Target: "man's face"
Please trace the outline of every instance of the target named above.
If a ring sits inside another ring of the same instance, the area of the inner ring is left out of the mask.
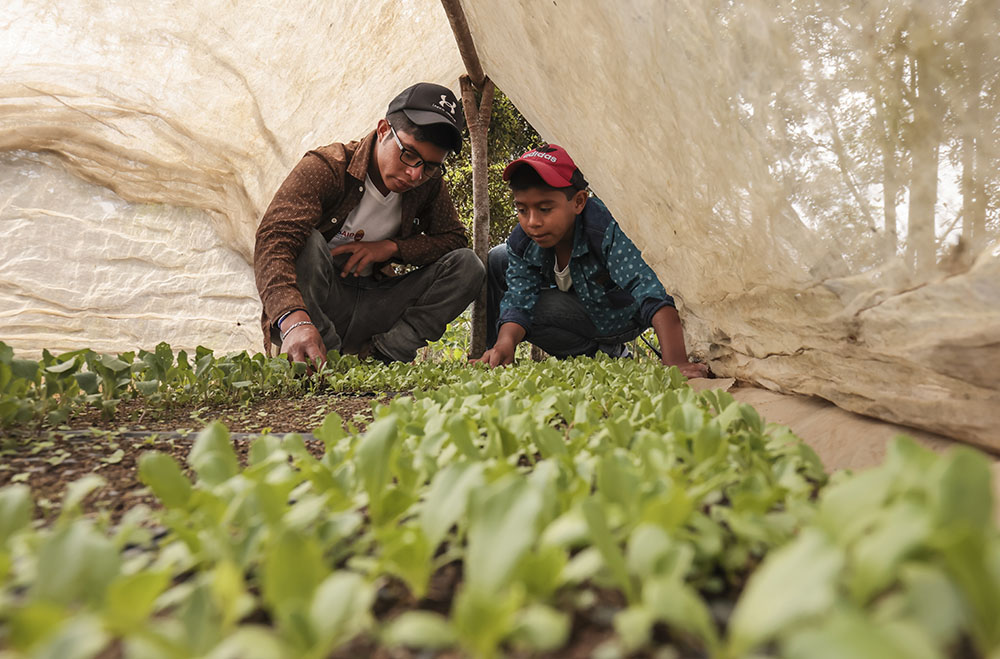
[[[522,230],[541,247],[550,248],[562,243],[571,244],[575,218],[583,209],[587,198],[586,191],[578,191],[571,199],[567,199],[563,191],[552,189],[530,188],[526,190],[520,190],[513,193],[515,207]]]
[[[396,138],[407,153],[404,157],[410,161],[422,160],[429,164],[441,164],[449,152],[430,142],[418,141],[408,132],[395,131],[395,140],[389,123],[384,119],[379,122],[377,129],[378,139],[375,152],[378,168],[384,184],[391,191],[401,194],[432,179],[425,175],[425,166],[410,166],[400,160],[401,150],[396,142]]]

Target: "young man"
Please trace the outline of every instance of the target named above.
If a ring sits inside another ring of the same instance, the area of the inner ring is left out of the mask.
[[[487,284],[488,349],[480,361],[491,366],[511,364],[518,342],[526,339],[554,356],[593,355],[599,350],[617,357],[625,353],[625,344],[652,325],[660,343],[663,365],[676,365],[686,377],[706,377],[708,367],[688,360],[680,321],[672,299],[602,202],[588,196],[586,180],[562,147],[551,145],[528,152],[507,166],[502,175],[512,188],[519,224],[505,243],[489,252]]]
[[[268,355],[274,342],[294,361],[324,362],[328,349],[386,361],[412,361],[418,348],[442,335],[448,323],[464,310],[480,291],[486,271],[472,250],[442,178],[445,156],[460,149],[463,121],[457,99],[447,87],[420,82],[404,90],[390,102],[386,117],[361,142],[335,143],[308,152],[284,181],[263,217],[256,234],[254,267],[256,283],[263,305],[262,323]],[[391,262],[420,267],[401,276],[393,276]]]

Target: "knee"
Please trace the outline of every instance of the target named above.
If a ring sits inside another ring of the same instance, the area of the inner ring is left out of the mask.
[[[488,257],[488,275],[491,281],[504,281],[505,275],[508,263],[508,258],[506,244],[503,243],[489,250]]]
[[[472,249],[466,248],[461,248],[448,253],[449,266],[465,280],[469,282],[469,287],[477,290],[481,287],[485,274],[485,268],[482,262]]]

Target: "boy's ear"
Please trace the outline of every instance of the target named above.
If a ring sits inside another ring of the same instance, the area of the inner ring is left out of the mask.
[[[582,211],[586,203],[588,196],[586,189],[577,191],[572,200],[573,210],[578,214]]]

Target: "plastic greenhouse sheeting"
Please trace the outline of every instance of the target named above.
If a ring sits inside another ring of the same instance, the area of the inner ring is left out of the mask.
[[[91,348],[119,352],[167,341],[177,349],[203,345],[219,350],[260,350],[260,305],[252,275],[253,234],[261,215],[286,174],[306,151],[322,144],[359,138],[372,128],[393,96],[417,78],[457,86],[463,66],[443,9],[437,0],[306,1],[288,5],[223,1],[158,3],[6,0],[0,23],[0,180],[0,338],[18,350]]]
[[[776,390],[818,395],[847,409],[1000,449],[1000,45],[997,1],[878,0],[861,4],[770,1],[474,2],[462,2],[483,67],[545,138],[566,147],[677,300],[691,350],[711,361],[714,371]],[[433,1],[298,3],[280,9],[245,2],[169,3],[139,8],[120,2],[21,2],[7,3],[0,46],[0,203],[0,315],[3,338],[20,350],[84,346],[116,351],[166,340],[179,347],[201,343],[217,349],[257,348],[257,303],[249,266],[255,224],[281,179],[307,148],[363,134],[395,91],[420,78],[456,86],[462,63],[441,5]]]

